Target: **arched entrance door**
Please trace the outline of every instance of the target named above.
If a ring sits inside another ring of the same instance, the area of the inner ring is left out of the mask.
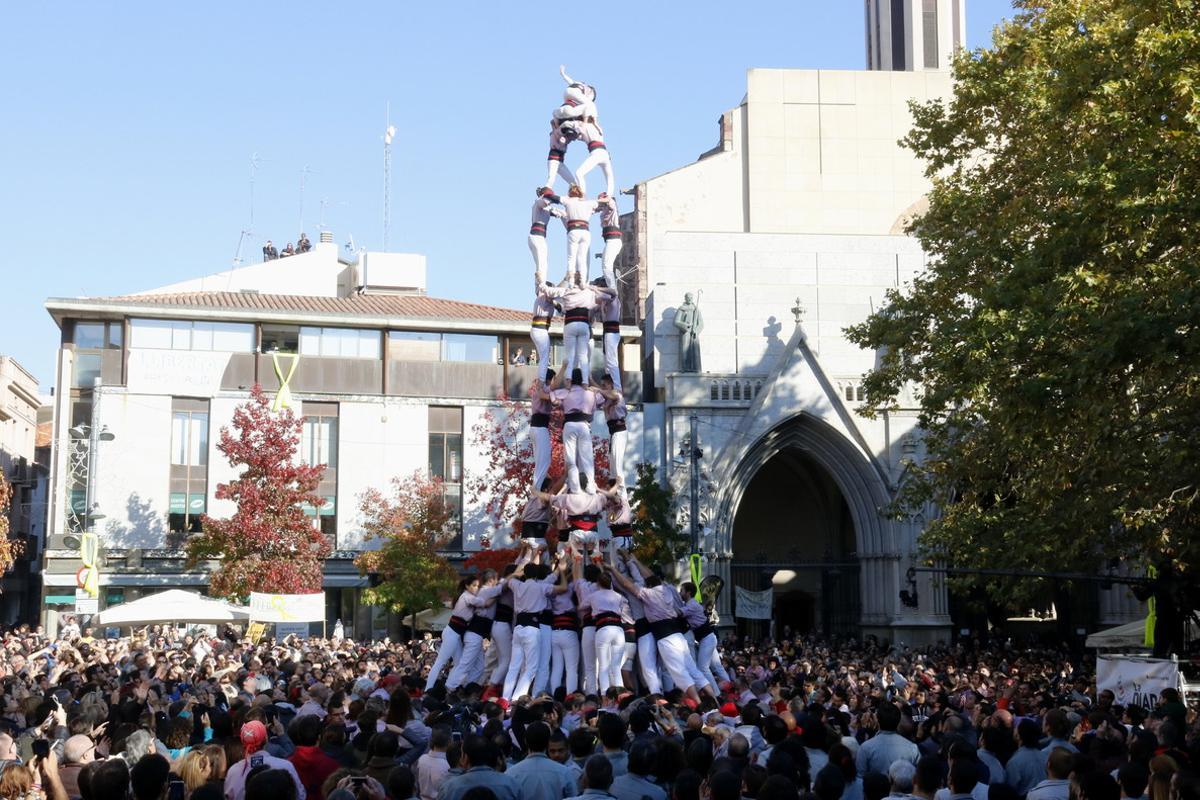
[[[730,576],[733,586],[753,591],[772,590],[772,620],[754,620],[736,616],[738,634],[758,638],[773,633],[776,637],[813,633],[856,635],[861,619],[856,534],[850,508],[834,477],[800,446],[785,447],[763,463],[751,477],[739,501],[732,523]],[[737,600],[732,596],[735,617]]]

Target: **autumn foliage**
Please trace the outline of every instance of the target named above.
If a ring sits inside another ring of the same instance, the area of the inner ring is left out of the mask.
[[[445,503],[441,481],[418,472],[407,478],[392,479],[390,496],[372,488],[361,494],[359,508],[366,542],[378,542],[378,549],[364,551],[354,561],[362,574],[371,576],[373,585],[362,593],[367,604],[384,606],[393,611],[414,613],[438,603],[451,592],[458,577],[457,572],[438,551],[454,538],[456,532],[451,522],[455,511]]]
[[[222,427],[218,449],[234,467],[243,469],[235,480],[217,485],[216,499],[234,501],[238,510],[227,519],[202,518],[202,533],[189,539],[186,547],[189,567],[208,559],[218,559],[221,565],[212,575],[211,586],[213,595],[237,599],[256,591],[278,593],[310,593],[322,591],[322,560],[328,556],[331,545],[305,514],[303,506],[318,507],[324,501],[315,494],[325,466],[299,464],[296,456],[304,421],[287,408],[278,413],[271,411],[270,400],[259,385],[255,385],[247,402],[235,409],[231,427]]]
[[[472,501],[481,505],[496,531],[490,538],[490,543],[495,544],[507,537],[498,534],[511,530],[513,537],[519,536],[519,515],[528,499],[533,479],[534,458],[533,439],[529,432],[530,404],[501,397],[499,406],[488,409],[472,429],[471,445],[486,457],[486,469],[467,480],[466,489]],[[560,408],[555,408],[550,421],[551,445],[550,479],[557,480],[565,476],[562,441],[563,414]],[[607,436],[593,436],[594,453],[597,478],[607,477],[609,473],[609,445]]]
[[[23,550],[23,542],[9,538],[9,526],[8,513],[12,495],[11,485],[5,480],[4,474],[0,473],[0,573],[6,572],[14,563]]]

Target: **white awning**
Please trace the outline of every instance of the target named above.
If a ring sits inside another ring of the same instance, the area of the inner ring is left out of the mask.
[[[243,622],[249,619],[248,609],[185,590],[168,590],[104,609],[99,616],[99,624],[113,626],[132,626],[163,623],[200,623]]]

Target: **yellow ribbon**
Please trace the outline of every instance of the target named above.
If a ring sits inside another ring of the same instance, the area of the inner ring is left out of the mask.
[[[84,578],[82,587],[89,597],[98,597],[99,579],[98,559],[99,555],[99,549],[98,536],[92,532],[84,532],[81,537],[81,560],[85,569]]]
[[[285,408],[291,408],[292,400],[289,383],[295,372],[300,358],[299,354],[281,354],[290,359],[290,365],[285,377],[280,361],[280,353],[272,353],[272,360],[275,373],[280,383],[279,389],[272,406],[273,411],[278,412]]]
[[[293,616],[286,610],[284,598],[279,595],[273,595],[271,599],[271,605],[273,610],[278,612],[280,616],[280,621],[289,621],[293,619]]]
[[[703,599],[701,595],[700,586],[703,575],[702,566],[702,556],[698,553],[693,553],[689,558],[692,583],[696,586],[695,598],[699,603],[703,603]]]
[[[1145,621],[1144,636],[1144,647],[1154,648],[1155,637],[1156,615],[1156,601],[1153,594],[1147,601],[1147,616]],[[1147,569],[1147,577],[1152,579],[1157,577],[1157,569],[1150,565]]]

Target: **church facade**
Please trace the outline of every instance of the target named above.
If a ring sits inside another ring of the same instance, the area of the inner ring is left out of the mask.
[[[664,473],[682,497],[686,527],[692,431],[701,455],[698,518],[707,567],[727,580],[720,607],[725,624],[735,620],[737,591],[771,591],[776,634],[785,630],[877,635],[912,644],[950,638],[951,611],[942,582],[923,572],[910,581],[907,569],[917,565],[916,538],[929,514],[897,521],[884,513],[904,478],[905,466],[922,453],[913,397],[899,397],[898,408],[870,420],[861,414],[861,378],[877,357],[847,341],[844,331],[876,310],[926,266],[919,242],[903,234],[908,219],[922,208],[929,185],[922,164],[898,143],[912,124],[907,102],[951,97],[952,83],[948,70],[897,72],[752,69],[743,102],[720,116],[718,145],[693,163],[635,186],[636,209],[626,216],[625,268],[636,274],[642,336],[645,395],[663,402]],[[1101,622],[1123,622],[1137,615],[1136,601],[1102,591],[1098,609]],[[765,634],[767,623],[737,622],[740,630]]]

